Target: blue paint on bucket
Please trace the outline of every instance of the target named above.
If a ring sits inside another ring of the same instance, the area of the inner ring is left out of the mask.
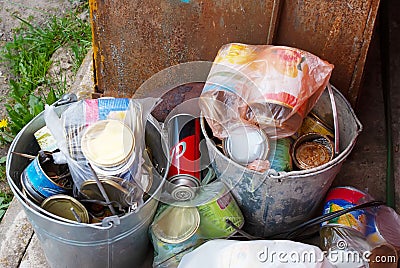
[[[181,2],[185,3],[189,3],[191,1],[189,0],[181,0]]]

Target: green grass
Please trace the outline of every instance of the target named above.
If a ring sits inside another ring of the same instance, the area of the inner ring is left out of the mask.
[[[47,73],[52,63],[51,57],[55,51],[61,47],[71,50],[73,54],[73,71],[75,74],[91,46],[91,33],[90,24],[81,20],[77,15],[81,12],[88,10],[88,3],[82,3],[76,9],[66,13],[64,17],[58,18],[54,15],[44,25],[34,25],[34,18],[29,18],[25,19],[15,16],[21,23],[20,27],[13,30],[13,41],[6,43],[4,47],[0,50],[0,60],[6,63],[10,71],[10,77],[9,81],[10,91],[5,105],[7,110],[8,118],[0,118],[0,146],[10,143],[15,135],[32,119],[44,109],[45,104],[51,104],[61,97],[67,89],[65,81],[65,77],[55,78],[51,78]],[[5,165],[4,161],[0,161],[0,180],[5,180]],[[3,206],[3,202],[7,202],[8,199],[0,192],[0,216]]]
[[[0,220],[1,220],[5,213],[12,199],[12,195],[0,192]]]

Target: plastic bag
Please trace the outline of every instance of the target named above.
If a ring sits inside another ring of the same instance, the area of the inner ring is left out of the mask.
[[[48,128],[57,142],[58,147],[65,158],[68,165],[74,182],[75,188],[79,190],[84,181],[95,178],[86,158],[90,156],[92,166],[98,176],[110,176],[122,178],[124,182],[131,182],[133,194],[137,195],[138,189],[132,185],[138,185],[141,191],[147,188],[148,181],[141,181],[147,177],[142,175],[142,166],[147,158],[142,158],[145,150],[145,125],[147,118],[159,99],[149,98],[139,100],[125,99],[103,98],[105,99],[84,100],[71,104],[59,119],[52,106],[46,106],[44,117]],[[104,162],[115,160],[119,161],[118,167],[104,165]],[[118,159],[122,154],[124,158]],[[138,200],[140,205],[142,200]],[[125,145],[129,143],[130,147]]]
[[[181,268],[201,268],[205,267],[210,268],[235,268],[250,267],[254,268],[261,267],[296,267],[319,268],[324,268],[333,267],[324,256],[323,252],[319,248],[314,246],[296,242],[284,240],[279,241],[269,240],[244,241],[222,240],[213,240],[205,243],[193,251],[185,255],[182,259],[178,267]]]
[[[282,138],[294,134],[300,126],[304,117],[313,107],[327,85],[332,71],[333,65],[308,52],[299,49],[281,46],[261,45],[249,45],[235,43],[225,45],[219,50],[207,79],[207,81],[200,98],[200,105],[202,112],[216,137],[225,138],[231,126],[243,120],[260,126],[272,138]]]

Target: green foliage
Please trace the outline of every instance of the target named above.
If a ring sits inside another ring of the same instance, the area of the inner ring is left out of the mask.
[[[15,31],[13,41],[6,43],[3,49],[0,53],[0,59],[8,63],[13,79],[9,79],[10,87],[9,100],[6,105],[9,118],[9,123],[8,127],[2,129],[1,143],[9,141],[8,137],[16,135],[27,123],[44,109],[44,105],[54,103],[66,91],[66,85],[64,79],[54,79],[46,75],[51,65],[51,56],[58,48],[63,47],[70,48],[73,53],[74,66],[73,71],[77,71],[88,50],[91,46],[91,31],[89,23],[83,21],[76,16],[77,11],[71,12],[62,18],[52,17],[45,25],[39,26],[35,26],[27,20],[17,17],[21,22],[21,27]],[[44,92],[39,88],[50,88],[48,91]]]
[[[0,220],[1,220],[5,213],[12,199],[12,195],[8,194],[7,194],[0,192]]]

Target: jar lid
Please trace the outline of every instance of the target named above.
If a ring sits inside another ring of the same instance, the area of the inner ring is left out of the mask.
[[[229,136],[223,140],[223,149],[225,154],[234,161],[240,164],[245,165],[249,164],[255,160],[266,160],[268,155],[269,149],[269,141],[267,136],[263,130],[254,125],[246,125],[242,124],[229,129],[228,134]]]
[[[87,160],[96,165],[108,167],[119,165],[132,155],[133,150],[135,143],[133,132],[129,127],[118,120],[103,120],[95,123],[89,127],[83,135],[81,143],[81,148],[83,153]]]
[[[181,207],[169,206],[157,216],[152,225],[152,230],[155,236],[160,240],[166,243],[176,244],[185,241],[195,234],[199,227],[200,223],[200,216],[198,211],[196,207]]]
[[[72,197],[67,195],[62,194],[58,194],[47,198],[42,203],[41,207],[47,211],[53,214],[69,220],[78,221],[71,210],[72,207],[79,217],[82,223],[89,223],[89,217],[88,213],[86,209],[79,201]]]

